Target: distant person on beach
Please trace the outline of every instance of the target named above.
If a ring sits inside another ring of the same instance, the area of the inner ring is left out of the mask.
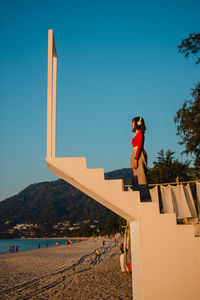
[[[105,245],[105,240],[103,240],[102,245],[103,243],[103,248]]]
[[[40,244],[38,244],[38,248],[40,248]]]
[[[119,247],[121,253],[120,256],[120,262],[121,272],[125,272],[128,271],[128,267],[126,266],[125,259],[125,252],[124,254],[125,250],[124,252],[125,248],[125,246],[122,242]],[[127,248],[126,251],[127,253]]]
[[[132,179],[132,190],[137,191],[141,192],[140,193],[141,202],[149,202],[152,200],[151,199],[148,187],[147,178],[147,154],[145,150],[144,151],[144,146],[145,134],[146,128],[144,120],[142,117],[135,117],[132,121],[132,130],[135,134],[135,136],[132,140],[132,153],[131,157]]]
[[[119,247],[121,254],[125,253],[124,252],[124,244],[122,242]]]
[[[100,252],[97,248],[95,251],[95,262],[98,261],[100,261]]]
[[[16,252],[18,252],[18,245],[16,245]]]

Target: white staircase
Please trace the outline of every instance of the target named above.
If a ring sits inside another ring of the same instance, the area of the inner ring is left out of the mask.
[[[84,157],[78,158],[46,158],[46,161],[51,171],[89,196],[116,213],[126,219],[130,222],[139,218],[138,217],[139,193],[140,192],[127,192],[123,191],[123,182],[121,179],[109,180],[104,179],[104,169],[90,169],[86,168],[86,161]],[[133,193],[136,200],[137,198],[138,201],[133,201]]]
[[[53,31],[49,29],[48,60],[48,94],[47,117],[47,153],[46,162],[51,171],[89,196],[129,221],[130,225],[132,268],[133,296],[134,300],[200,300],[200,238],[195,237],[193,225],[176,225],[176,214],[160,214],[158,204],[150,202],[142,203],[140,201],[139,192],[127,191],[123,191],[123,184],[122,180],[104,180],[104,169],[88,169],[86,166],[86,159],[83,157],[72,157],[62,158],[56,157],[55,153],[56,139],[55,131],[56,122],[55,118],[56,102],[56,81],[57,59],[55,44],[53,37]]]

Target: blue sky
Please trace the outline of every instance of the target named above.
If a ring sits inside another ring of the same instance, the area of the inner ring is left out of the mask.
[[[0,63],[0,80],[1,84],[0,95],[0,138],[1,142],[0,153],[0,201],[19,192],[30,184],[43,181],[55,180],[56,178],[48,169],[44,160],[46,153],[46,108],[47,86],[47,45],[48,29],[53,29],[58,57],[57,114],[57,156],[86,156],[88,168],[102,167],[107,171],[128,167],[131,153],[131,119],[136,116],[143,116],[147,126],[145,147],[148,153],[150,168],[160,149],[175,151],[175,156],[182,160],[191,158],[179,155],[183,149],[178,143],[179,139],[176,135],[176,126],[173,120],[174,116],[185,100],[191,99],[190,93],[195,84],[199,80],[200,70],[194,63],[194,57],[187,60],[177,51],[177,45],[192,32],[199,32],[199,21],[200,1],[114,1],[96,0],[50,1],[37,0],[21,1],[0,1],[1,48]]]

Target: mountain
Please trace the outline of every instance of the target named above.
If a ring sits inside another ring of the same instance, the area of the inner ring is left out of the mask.
[[[46,224],[51,225],[59,223],[59,222],[80,223],[86,220],[94,221],[98,221],[99,224],[104,224],[107,217],[114,213],[61,179],[55,181],[32,184],[18,194],[0,202],[0,232],[4,231],[9,226],[10,228],[17,224],[31,223],[36,224]],[[105,174],[105,179],[116,179],[123,178],[126,185],[129,184],[131,169],[121,169],[106,173]]]

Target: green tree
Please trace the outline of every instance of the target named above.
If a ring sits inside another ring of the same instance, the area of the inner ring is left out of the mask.
[[[182,140],[178,143],[185,146],[185,150],[183,151],[187,154],[195,154],[195,157],[199,157],[200,153],[200,81],[192,91],[192,96],[195,100],[185,101],[183,104],[182,108],[178,110],[174,119],[175,123],[178,123],[177,130],[177,135],[179,135],[181,139]]]
[[[194,165],[194,173],[196,178],[200,178],[200,157],[196,157]]]
[[[71,232],[67,226],[63,231],[62,235],[65,236],[69,236],[67,237],[71,236]]]
[[[126,226],[127,225],[127,221],[123,218],[119,216],[118,217],[118,224],[119,232],[124,232],[125,230],[126,229],[122,228],[122,226]]]
[[[184,102],[182,107],[178,110],[174,118],[175,123],[177,123],[177,135],[180,136],[181,140],[179,143],[185,146],[185,150],[183,152],[187,154],[193,154],[195,157],[195,167],[199,168],[198,171],[200,171],[199,165],[200,149],[200,129],[199,131],[200,125],[200,82],[198,82],[192,90],[191,94],[193,99],[192,100],[188,100]],[[191,33],[188,38],[184,39],[178,47],[180,53],[184,54],[187,59],[191,53],[197,57],[196,65],[200,63],[200,58],[198,55],[200,52],[200,33]]]
[[[190,162],[186,161],[185,163],[181,162],[177,159],[174,158],[174,153],[176,153],[169,150],[165,153],[163,149],[158,153],[157,161],[153,161],[153,167],[148,170],[148,179],[149,183],[164,183],[175,182],[178,175],[180,181],[186,181],[191,179],[192,177],[192,170],[189,166]]]
[[[200,57],[198,57],[198,53],[200,52],[200,33],[191,33],[193,34],[189,34],[189,37],[185,39],[184,38],[179,46],[178,45],[179,53],[180,53],[184,54],[187,59],[191,54],[192,54],[196,56],[197,58],[196,64],[199,64],[200,62]]]
[[[88,224],[84,223],[82,223],[79,230],[78,231],[78,235],[81,236],[87,237],[92,236],[93,232],[93,231]]]
[[[114,234],[118,232],[119,232],[119,228],[118,217],[117,215],[111,215],[106,219],[105,226],[105,233],[108,234]]]

